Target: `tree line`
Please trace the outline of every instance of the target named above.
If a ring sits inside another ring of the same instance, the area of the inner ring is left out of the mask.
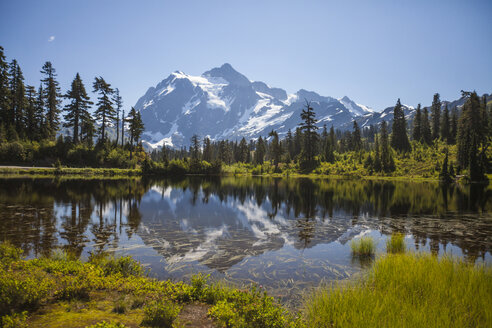
[[[93,92],[96,96],[95,103],[91,100],[80,74],[76,73],[69,89],[62,93],[57,77],[56,71],[51,62],[47,61],[41,69],[42,78],[37,89],[33,86],[25,84],[25,80],[19,64],[15,58],[8,64],[3,47],[0,46],[0,143],[31,142],[45,142],[54,141],[67,143],[75,147],[81,145],[92,149],[94,145],[94,139],[97,138],[96,147],[129,147],[131,158],[132,151],[139,142],[144,129],[143,123],[139,112],[132,107],[126,117],[123,108],[123,102],[118,88],[114,88],[100,76],[94,78],[92,85]],[[112,129],[116,134],[115,138],[109,142],[108,128]],[[93,105],[96,105],[92,113]]]
[[[466,173],[472,181],[481,181],[486,179],[485,174],[490,171],[489,157],[487,152],[492,136],[492,111],[485,95],[481,98],[474,92],[461,92],[465,102],[462,108],[455,107],[450,110],[447,102],[442,102],[438,93],[434,95],[431,108],[424,108],[419,104],[416,109],[411,125],[407,120],[399,98],[393,110],[393,120],[388,123],[384,121],[377,125],[361,128],[355,119],[351,131],[343,131],[325,126],[320,130],[312,104],[307,101],[301,113],[301,122],[293,133],[290,129],[281,140],[278,133],[272,130],[268,135],[249,140],[211,140],[208,136],[202,139],[197,135],[192,136],[190,148],[173,149],[166,147],[160,150],[154,150],[151,155],[152,160],[168,163],[172,159],[189,160],[195,164],[201,161],[229,164],[242,163],[261,165],[268,160],[274,167],[274,172],[281,172],[280,165],[297,165],[298,171],[308,173],[315,169],[323,162],[333,163],[350,153],[371,172],[384,174],[393,172],[396,168],[394,157],[399,156],[404,159],[423,147],[438,152],[438,144],[445,144],[445,161],[427,164],[440,166],[440,178],[447,181],[462,173]],[[448,156],[448,148],[456,148],[456,157],[452,163]]]

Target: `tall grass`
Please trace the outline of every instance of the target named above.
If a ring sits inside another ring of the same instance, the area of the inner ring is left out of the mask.
[[[305,303],[304,312],[308,327],[492,327],[492,267],[483,265],[474,265],[447,257],[440,259],[429,254],[390,254],[376,260],[367,277],[348,285],[335,285],[317,290]]]
[[[394,253],[392,254],[399,253],[404,253],[406,250],[406,244],[404,239],[404,235],[401,233],[395,233],[391,235],[391,238],[386,241],[386,247],[387,253]]]
[[[354,239],[351,241],[351,245],[352,255],[354,256],[365,257],[369,257],[374,255],[375,254],[375,250],[376,248],[375,243],[372,237],[366,236],[367,237],[362,237],[358,239]]]

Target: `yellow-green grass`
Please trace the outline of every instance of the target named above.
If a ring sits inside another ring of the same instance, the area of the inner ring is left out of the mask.
[[[387,239],[386,244],[386,249],[387,253],[404,253],[406,250],[406,244],[404,239],[404,235],[401,233],[393,233],[389,239]]]
[[[430,254],[409,254],[390,254],[377,259],[365,277],[345,285],[337,284],[319,289],[308,298],[305,304],[304,313],[308,327],[462,327],[492,327],[492,270],[490,266],[469,264],[457,259],[446,257],[440,259]]]
[[[351,247],[352,255],[354,256],[365,257],[369,257],[374,255],[375,253],[376,246],[373,238],[369,236],[363,236],[363,237],[355,239],[352,240],[350,245]]]

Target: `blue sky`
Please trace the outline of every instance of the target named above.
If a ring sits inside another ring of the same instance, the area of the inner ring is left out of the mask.
[[[0,0],[0,45],[4,47],[8,59],[17,58],[28,83],[38,86],[40,77],[39,71],[45,61],[52,60],[64,93],[78,71],[90,91],[94,76],[103,76],[107,82],[120,89],[127,109],[148,89],[177,69],[194,76],[227,62],[250,79],[263,81],[272,86],[281,87],[291,93],[303,88],[337,98],[346,95],[358,102],[380,110],[395,103],[397,98],[410,105],[430,104],[434,93],[439,92],[442,99],[457,99],[461,89],[492,93],[492,1],[419,1],[255,1],[151,1],[102,1],[50,1]]]

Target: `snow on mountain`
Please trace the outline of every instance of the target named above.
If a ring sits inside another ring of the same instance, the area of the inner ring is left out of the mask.
[[[372,109],[364,105],[358,104],[356,103],[346,96],[342,98],[338,99],[354,116],[358,116],[363,115],[374,112]]]

